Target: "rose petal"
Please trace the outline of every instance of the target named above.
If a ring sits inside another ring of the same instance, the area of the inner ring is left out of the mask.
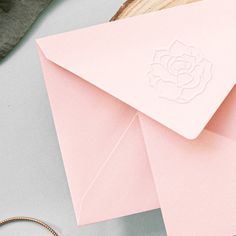
[[[201,80],[202,75],[203,71],[203,68],[201,66],[197,65],[192,72],[188,73],[191,75],[192,79],[193,80],[191,80],[187,83],[183,84],[183,88],[193,89],[194,87],[198,86]]]
[[[176,100],[181,93],[182,89],[178,87],[177,87],[175,83],[160,81],[159,80],[157,89],[158,95],[159,97],[164,98],[171,100]]]
[[[190,101],[197,96],[203,92],[203,88],[204,88],[200,83],[199,87],[196,87],[192,89],[184,89],[179,99],[183,101],[188,102]]]
[[[160,79],[164,81],[172,82],[176,83],[177,81],[177,77],[170,74],[162,65],[158,64],[152,64],[151,67],[151,72],[154,76],[162,78]]]
[[[192,80],[193,82],[194,77],[190,74],[184,73],[183,74],[179,74],[178,77],[178,84],[177,82],[178,87],[185,88],[186,84],[187,86]]]
[[[200,94],[204,92],[206,88],[209,81],[211,80],[212,76],[212,65],[209,61],[205,60],[203,60],[201,64],[198,65],[199,71],[201,71],[201,74],[199,83],[193,87],[184,89],[181,95],[181,99],[186,101],[190,101],[191,100]],[[198,75],[199,77],[199,74]]]
[[[188,55],[185,54],[181,56],[181,60],[185,62],[185,68],[182,69],[184,70],[192,70],[196,63],[196,61],[195,57]]]
[[[171,57],[169,55],[165,55],[161,57],[160,59],[160,63],[166,70],[168,66],[168,61],[169,61]]]
[[[168,68],[170,72],[176,75],[178,75],[180,73],[184,73],[188,71],[189,71],[192,66],[191,62],[180,60],[182,59],[177,59],[174,61],[170,61],[168,64]]]
[[[171,46],[170,48],[170,52],[171,56],[176,56],[174,57],[180,56],[184,54],[189,55],[191,55],[191,51],[190,48],[179,41],[175,41]]]
[[[191,52],[191,56],[193,56],[195,58],[196,62],[197,65],[203,58],[203,57],[200,51],[194,47],[189,47]]]
[[[177,60],[173,62],[171,66],[171,69],[177,72],[182,71],[180,70],[185,71],[186,71],[189,66],[189,63],[181,60]]]

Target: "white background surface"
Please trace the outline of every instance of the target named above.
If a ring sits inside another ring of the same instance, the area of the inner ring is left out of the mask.
[[[17,215],[24,215],[39,218],[52,225],[58,232],[60,236],[161,236],[166,235],[159,209],[149,212],[81,227],[77,227],[71,201],[58,143],[52,119],[51,113],[40,66],[35,46],[34,39],[44,36],[71,30],[108,21],[117,10],[123,1],[119,0],[55,0],[44,13],[17,48],[0,64],[0,219]],[[15,223],[0,228],[0,236],[43,236],[50,234],[39,226],[29,223]]]

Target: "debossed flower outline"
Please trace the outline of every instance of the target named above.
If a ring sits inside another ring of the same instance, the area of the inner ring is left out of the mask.
[[[183,104],[189,102],[199,95],[203,93],[207,87],[208,83],[212,78],[212,63],[203,57],[195,47],[188,46],[183,43],[179,41],[173,42],[168,50],[155,50],[154,56],[148,72],[149,84],[156,92],[159,98],[167,99],[168,100]]]

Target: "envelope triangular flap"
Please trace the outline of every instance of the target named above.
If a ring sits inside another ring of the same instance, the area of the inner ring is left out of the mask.
[[[63,69],[45,58],[39,49],[40,57],[53,116],[65,168],[71,193],[73,205],[75,210],[77,221],[79,225],[91,223],[122,216],[159,208],[159,205],[152,177],[141,130],[139,126],[137,111],[92,85],[83,80],[77,79],[77,76]]]
[[[236,52],[236,35],[233,31],[236,18],[233,8],[226,4],[220,8],[212,5],[213,1],[204,1],[127,19],[86,28],[62,34],[39,39],[38,43],[48,59],[68,70],[131,106],[178,133],[186,138],[193,139],[198,136],[235,84],[236,74],[233,63]],[[223,13],[224,17],[218,17]]]

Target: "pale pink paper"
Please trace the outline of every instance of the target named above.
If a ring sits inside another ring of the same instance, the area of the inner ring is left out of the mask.
[[[137,115],[135,110],[111,96],[93,86],[69,72],[49,61],[40,53],[41,61],[53,115],[67,176],[77,220],[79,225],[92,223],[113,218],[159,208],[159,205],[149,164]]]
[[[178,133],[190,139],[196,138],[203,129],[234,85],[236,78],[236,72],[234,68],[236,34],[234,32],[235,13],[228,3],[219,7],[212,5],[212,1],[203,1],[195,3],[118,21],[90,27],[38,40],[44,52],[46,57],[63,67],[112,95]],[[212,65],[211,73],[212,78],[209,82],[204,92],[188,103],[181,104],[158,97],[158,93],[150,86],[148,73],[153,62],[156,50],[168,50],[178,42],[183,45],[174,50],[185,54],[185,47],[192,47],[198,51],[193,59],[203,58]],[[227,0],[232,4],[232,0]]]
[[[89,223],[159,207],[158,198],[161,206],[168,235],[184,236],[206,235],[219,236],[235,234],[236,214],[235,210],[236,188],[235,184],[236,180],[235,142],[236,132],[233,125],[235,121],[235,91],[221,104],[235,84],[236,73],[234,67],[236,34],[234,30],[235,15],[233,10],[236,2],[229,0],[227,5],[217,4],[212,5],[213,1],[206,1],[120,21],[87,28],[38,40],[39,47],[43,52],[41,56],[45,78],[72,197],[77,218],[79,224]],[[174,42],[200,49],[212,65],[212,77],[205,91],[188,103],[182,104],[157,97],[155,92],[150,88],[147,77],[148,69],[157,49],[170,50]],[[199,135],[220,105],[220,109],[204,131]],[[179,135],[192,139],[198,137],[191,141],[184,138]],[[153,176],[157,190],[154,189]],[[149,166],[150,159],[152,174]]]
[[[236,140],[236,128],[235,124],[236,118],[236,88],[235,88],[215,116],[208,126],[211,131],[207,129],[196,139],[192,141],[187,140],[160,125],[156,122],[145,116],[141,116],[141,121],[147,149],[156,185],[159,200],[167,230],[168,236],[180,236],[184,235],[193,236],[203,235],[212,236],[231,236],[236,235]],[[217,122],[221,119],[220,123]]]

